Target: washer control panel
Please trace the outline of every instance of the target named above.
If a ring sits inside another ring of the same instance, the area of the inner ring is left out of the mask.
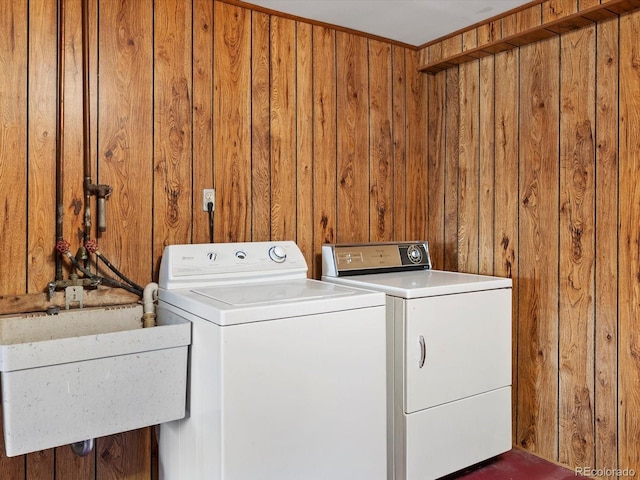
[[[305,257],[293,241],[273,241],[267,242],[220,243],[207,244],[173,245],[165,247],[160,267],[159,282],[160,288],[186,288],[193,284],[204,285],[233,280],[242,281],[251,281],[257,279],[306,277],[307,267]]]
[[[427,241],[420,242],[387,243],[369,244],[333,245],[324,245],[322,249],[323,275],[332,276],[337,276],[378,273],[407,270],[431,269],[431,263]]]

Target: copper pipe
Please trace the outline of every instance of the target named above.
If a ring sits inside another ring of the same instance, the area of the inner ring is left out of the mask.
[[[96,208],[97,217],[98,221],[97,225],[100,232],[106,231],[106,198],[112,193],[112,188],[107,185],[97,185],[92,183],[91,164],[91,152],[90,131],[91,127],[90,112],[90,82],[89,29],[89,9],[88,0],[82,0],[82,58],[83,80],[83,158],[85,206],[84,219],[84,234],[83,245],[90,239],[92,222],[91,217],[91,197],[95,195],[97,197]]]
[[[57,131],[56,146],[56,242],[62,240],[63,236],[64,200],[63,191],[64,181],[63,170],[64,148],[64,83],[65,61],[65,32],[64,28],[65,10],[64,0],[58,0],[57,22],[58,34],[58,54],[57,97],[57,123],[56,127]],[[62,255],[56,251],[55,262],[55,280],[63,280]]]
[[[89,52],[89,15],[88,0],[82,0],[82,59],[83,81],[83,163],[85,204],[84,219],[84,238],[83,244],[90,238],[91,228],[91,200],[92,192],[91,169],[90,118],[90,92],[89,87],[90,75]]]

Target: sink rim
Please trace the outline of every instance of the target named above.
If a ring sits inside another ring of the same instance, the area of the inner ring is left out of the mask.
[[[16,343],[6,343],[0,335],[0,373],[100,358],[189,345],[191,341],[190,321],[176,317],[165,317],[164,323],[152,328],[134,328],[104,331],[81,334],[76,334]],[[142,305],[133,305],[127,313],[121,308],[121,312],[130,315],[142,315]],[[99,308],[100,312],[110,314],[117,313],[116,309]],[[32,316],[22,319],[17,321],[27,321]],[[75,315],[85,313],[88,309],[84,312],[74,312]],[[15,320],[15,316],[3,318]],[[61,317],[51,319],[59,322]],[[35,316],[38,321],[42,316]]]

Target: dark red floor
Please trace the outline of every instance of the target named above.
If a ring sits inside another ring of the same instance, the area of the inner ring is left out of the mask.
[[[442,478],[448,480],[575,480],[580,477],[571,470],[547,461],[518,449],[512,450],[482,464]]]

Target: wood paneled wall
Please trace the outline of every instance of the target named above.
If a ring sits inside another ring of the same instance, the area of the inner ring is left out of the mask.
[[[514,279],[514,443],[540,456],[575,468],[602,469],[597,477],[619,478],[636,478],[640,473],[640,330],[637,322],[640,311],[640,187],[640,85],[639,54],[640,12],[636,11],[548,39],[463,64],[428,77],[428,236],[436,267],[508,276]],[[549,5],[571,10],[576,1],[551,1],[517,14],[519,28],[532,28],[553,12]],[[483,28],[462,35],[463,48],[472,48]],[[446,41],[437,47],[446,49]]]
[[[157,0],[150,2],[119,0],[91,0],[90,5],[90,35],[91,161],[93,182],[113,186],[113,193],[107,200],[107,232],[98,236],[101,251],[128,276],[143,284],[154,279],[165,244],[208,242],[208,217],[201,209],[201,189],[216,187],[215,240],[219,242],[288,239],[297,240],[310,266],[309,277],[320,277],[319,253],[322,243],[425,238],[427,227],[427,147],[426,76],[418,73],[418,52],[388,43],[210,0]],[[56,0],[0,0],[0,163],[0,201],[3,221],[0,233],[0,300],[18,294],[42,292],[54,277],[57,54]],[[147,479],[155,477],[153,430],[147,429],[99,439],[94,454],[79,460],[66,446],[17,458],[6,458],[0,441],[0,476],[2,480]],[[83,219],[81,1],[66,0],[64,28],[64,234],[74,252],[81,245]]]
[[[420,53],[399,46],[218,1],[158,0],[152,2],[90,1],[92,164],[94,181],[114,186],[108,201],[107,232],[98,237],[103,254],[140,284],[154,279],[164,245],[208,241],[208,216],[200,208],[202,188],[216,187],[215,241],[295,239],[306,254],[312,277],[319,277],[319,254],[322,243],[428,238],[436,268],[503,275],[514,278],[514,444],[571,467],[640,469],[640,338],[637,322],[640,299],[640,190],[636,183],[640,170],[640,74],[637,67],[640,12],[631,13],[552,38],[463,64],[432,76],[417,74]],[[2,205],[0,296],[41,292],[54,275],[56,110],[56,0],[30,1],[0,0],[0,201]],[[94,454],[79,460],[66,446],[13,459],[0,455],[2,480],[127,478],[145,480],[155,477],[153,430],[145,429],[100,439]],[[80,0],[65,0],[64,231],[74,250],[80,245],[83,209]],[[518,13],[501,27],[505,36],[510,28],[529,28],[554,11],[573,2],[553,2]],[[456,37],[469,50],[498,34],[490,27]],[[598,3],[581,1],[580,8]],[[438,47],[446,55],[448,42]]]

